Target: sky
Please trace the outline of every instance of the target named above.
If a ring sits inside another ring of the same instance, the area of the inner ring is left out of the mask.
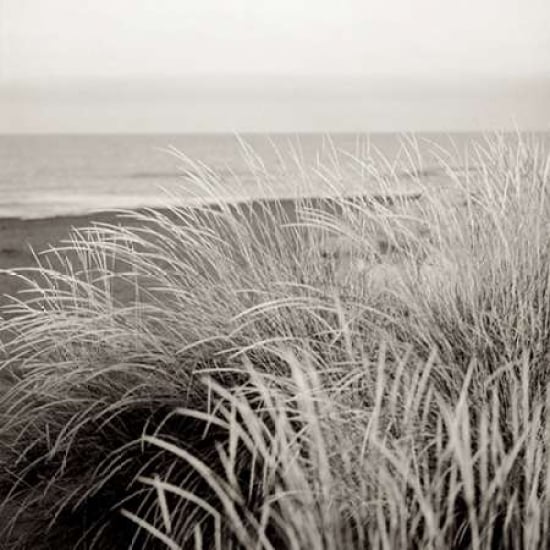
[[[88,3],[71,0],[0,0],[0,132],[102,132],[349,131],[474,130],[516,127],[545,130],[550,128],[550,1],[546,0],[339,0],[97,0]]]

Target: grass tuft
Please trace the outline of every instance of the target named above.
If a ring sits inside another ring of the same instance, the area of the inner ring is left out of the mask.
[[[37,257],[37,266],[14,273],[28,285],[25,294],[13,298],[0,324],[2,393],[0,397],[0,536],[9,548],[294,549],[382,548],[533,549],[547,547],[550,539],[549,410],[550,293],[549,200],[550,158],[541,139],[504,135],[471,144],[459,154],[408,139],[391,162],[371,148],[368,156],[356,156],[329,146],[328,162],[312,167],[300,165],[302,199],[241,203],[213,202],[207,205],[121,213],[120,225],[99,224],[74,231],[68,241]],[[176,152],[193,181],[214,199],[223,183],[215,172]],[[278,178],[243,144],[251,175],[266,189]],[[349,196],[350,182],[362,192]]]

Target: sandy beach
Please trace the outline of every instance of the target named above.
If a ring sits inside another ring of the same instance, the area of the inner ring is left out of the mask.
[[[68,239],[72,230],[76,228],[85,228],[97,223],[104,224],[125,224],[125,218],[116,212],[99,212],[93,214],[34,219],[5,218],[0,220],[0,306],[8,302],[8,296],[15,296],[23,287],[22,281],[16,277],[1,271],[31,267],[35,265],[35,259],[32,252],[39,253],[57,245]],[[289,199],[277,201],[267,200],[235,204],[253,224],[263,212],[273,212],[276,203],[279,212],[283,212],[284,220],[291,222],[296,221],[296,201]],[[312,206],[317,207],[330,208],[334,203],[325,199],[310,199]],[[392,201],[391,197],[373,196],[373,200],[388,202]],[[417,199],[420,195],[410,195],[411,200]],[[166,210],[160,210],[164,214],[170,216],[170,212]]]
[[[84,228],[98,223],[105,224],[125,224],[125,218],[116,212],[99,212],[93,214],[34,219],[6,218],[0,219],[0,305],[6,305],[9,301],[8,296],[15,296],[24,286],[20,279],[3,271],[31,267],[36,263],[32,252],[39,253],[58,245],[69,238],[72,230],[76,228]],[[273,209],[273,201],[253,201],[248,203],[243,203],[239,205],[243,212],[254,212],[259,213],[266,208]],[[278,203],[288,219],[293,222],[296,218],[296,203],[292,200],[283,200]],[[167,210],[161,210],[164,214],[171,215]]]
[[[88,226],[93,222],[99,222],[116,223],[117,217],[112,213],[100,213],[88,215],[25,220],[17,218],[5,218],[0,220],[0,305],[7,302],[6,296],[14,296],[22,287],[22,282],[17,278],[1,271],[34,266],[35,262],[33,251],[38,253],[58,244],[69,236],[71,228]]]

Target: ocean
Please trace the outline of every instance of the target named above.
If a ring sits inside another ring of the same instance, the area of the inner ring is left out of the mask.
[[[354,157],[365,158],[376,149],[391,161],[400,155],[399,151],[404,137],[396,134],[352,135],[279,135],[250,135],[239,137],[227,135],[0,135],[0,218],[13,217],[26,219],[89,213],[103,210],[146,206],[157,207],[222,198],[228,200],[240,200],[265,197],[294,197],[304,193],[306,174],[318,173],[321,165],[325,174],[332,170],[333,180],[340,178],[341,189],[349,193],[368,191],[367,168],[355,161],[344,177],[339,169]],[[416,136],[421,149],[427,147],[427,142],[435,142],[447,148],[454,147],[460,152],[471,139],[484,140],[480,134],[425,134]],[[216,174],[218,184],[213,192],[200,183],[202,164]],[[321,188],[325,178],[319,176],[308,188],[311,194],[326,194],[327,188]],[[435,175],[438,169],[433,159],[421,167],[427,175]],[[175,149],[200,164],[193,166],[175,155]],[[268,182],[263,173],[271,175]],[[393,170],[391,162],[386,168]]]

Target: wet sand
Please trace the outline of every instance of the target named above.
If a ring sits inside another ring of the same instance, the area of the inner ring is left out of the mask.
[[[69,238],[71,230],[75,228],[89,227],[95,223],[122,224],[129,222],[115,212],[100,212],[95,214],[24,220],[17,218],[6,218],[0,219],[0,306],[4,305],[9,302],[8,296],[15,296],[24,286],[20,279],[1,271],[35,266],[35,262],[32,251],[39,253],[61,243]],[[238,203],[234,205],[249,218],[254,226],[254,219],[262,218],[262,213],[273,212],[275,201],[252,201],[248,203]],[[278,210],[283,212],[284,219],[292,222],[296,220],[296,201],[289,199],[277,201]],[[329,209],[338,209],[334,202],[326,199],[311,199],[313,206]],[[378,196],[371,199],[391,203],[393,199],[388,197]],[[417,199],[418,195],[410,195],[411,200]],[[161,211],[169,216],[169,211]]]
[[[114,212],[100,212],[87,215],[80,215],[26,220],[18,218],[6,218],[0,219],[0,306],[7,304],[9,300],[8,296],[15,296],[24,286],[21,279],[1,271],[32,267],[37,264],[33,253],[39,253],[60,244],[69,239],[71,231],[76,228],[88,227],[97,223],[104,223],[117,225],[127,223],[127,219]],[[266,209],[273,210],[273,201],[254,201],[235,205],[245,212],[254,212],[258,214]],[[289,221],[296,221],[296,202],[291,200],[286,200],[278,202]],[[165,214],[170,215],[169,211],[160,211]]]
[[[31,267],[35,265],[35,259],[32,251],[39,252],[55,246],[68,237],[72,228],[87,226],[96,221],[113,223],[117,221],[115,215],[111,213],[100,213],[82,216],[59,217],[42,219],[23,220],[18,218],[6,218],[0,219],[0,304],[7,303],[6,296],[14,296],[23,286],[21,280],[1,271],[14,269]]]

